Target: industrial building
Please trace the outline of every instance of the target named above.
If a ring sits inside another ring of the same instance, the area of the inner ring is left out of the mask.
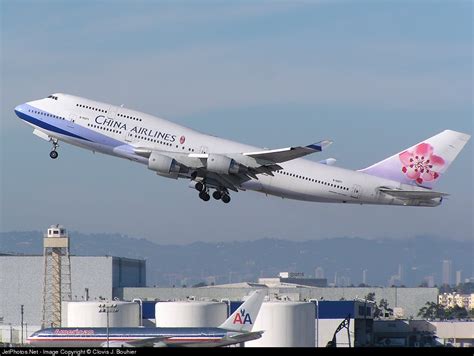
[[[267,295],[254,324],[253,331],[265,330],[262,338],[246,343],[246,346],[253,347],[277,346],[282,347],[303,347],[326,346],[329,342],[334,341],[338,347],[344,347],[368,345],[371,341],[374,308],[372,303],[356,301],[320,301],[296,302],[279,300],[276,296]],[[191,299],[190,300],[170,301],[149,301],[121,302],[117,301],[71,302],[64,303],[63,326],[70,327],[136,327],[140,326],[157,327],[214,327],[221,324],[224,320],[242,305],[242,300],[200,301]],[[106,305],[113,305],[113,310],[108,317],[98,311]],[[345,324],[346,328],[340,332],[336,332],[340,324]]]
[[[444,345],[450,345],[458,347],[474,347],[474,321],[434,321],[430,322],[436,329],[436,335],[439,339]]]
[[[438,302],[438,288],[400,288],[394,287],[390,288],[374,287],[329,287],[325,288],[315,287],[309,287],[304,285],[283,283],[279,285],[271,284],[272,288],[263,283],[238,283],[227,285],[220,285],[196,288],[140,288],[126,287],[117,289],[117,295],[120,299],[127,300],[138,298],[145,300],[183,300],[190,296],[200,299],[222,299],[239,300],[245,296],[251,288],[265,287],[269,289],[269,294],[278,296],[282,299],[293,301],[308,301],[313,299],[329,301],[352,300],[362,300],[370,293],[375,293],[375,299],[377,303],[382,299],[387,300],[390,308],[399,308],[399,317],[410,318],[416,318],[419,310],[428,302]]]
[[[305,277],[303,272],[280,272],[278,278],[259,278],[258,283],[266,285],[270,287],[276,286],[284,284],[295,284],[313,287],[327,287],[327,278],[309,278]]]
[[[23,305],[23,323],[33,326],[41,325],[43,297],[43,285],[44,257],[40,255],[0,255],[0,284],[1,288],[0,299],[0,318],[4,324],[21,325],[21,305]],[[140,260],[109,256],[71,256],[71,272],[72,300],[93,300],[106,299],[111,300],[122,295],[121,289],[125,287],[146,287],[146,261]]]

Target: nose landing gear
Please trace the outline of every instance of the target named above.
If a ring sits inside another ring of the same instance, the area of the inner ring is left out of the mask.
[[[52,150],[50,152],[50,158],[55,159],[59,158],[58,157],[57,147],[59,146],[58,141],[57,139],[51,139],[53,146]]]

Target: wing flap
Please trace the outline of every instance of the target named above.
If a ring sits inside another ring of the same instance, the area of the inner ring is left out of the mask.
[[[218,187],[222,186],[233,191],[238,192],[238,187],[240,184],[239,180],[238,182],[234,181],[232,177],[228,175],[224,175],[211,172],[206,173],[207,181],[207,185],[209,186],[213,186]]]

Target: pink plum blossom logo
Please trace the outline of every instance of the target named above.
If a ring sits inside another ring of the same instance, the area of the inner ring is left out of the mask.
[[[180,144],[184,144],[185,140],[185,136],[181,136],[179,140]]]
[[[444,159],[441,157],[433,154],[434,149],[429,143],[421,143],[415,147],[413,151],[405,151],[398,155],[403,165],[402,171],[410,180],[415,180],[417,184],[422,184],[422,183],[436,180],[439,176],[439,172],[445,163]]]

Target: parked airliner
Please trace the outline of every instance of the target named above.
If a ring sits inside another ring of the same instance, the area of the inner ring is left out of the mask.
[[[183,178],[190,181],[190,186],[199,191],[199,197],[205,201],[209,201],[211,191],[213,197],[226,203],[230,201],[230,191],[252,190],[279,197],[306,201],[415,206],[437,206],[447,194],[431,190],[434,184],[439,180],[470,138],[470,135],[450,130],[446,130],[367,168],[356,171],[340,168],[333,165],[335,160],[331,158],[317,162],[300,158],[309,154],[321,151],[333,142],[326,140],[304,146],[298,146],[275,149],[263,149],[208,135],[154,116],[126,108],[65,94],[53,94],[45,98],[24,103],[14,108],[17,116],[32,127],[34,134],[52,143],[51,158],[55,159],[59,156],[57,149],[60,141],[75,145],[86,149],[142,163],[161,176],[174,179]]]
[[[265,291],[261,289],[253,292],[235,312],[218,327],[170,327],[166,328],[160,327],[150,328],[132,327],[94,328],[87,327],[65,328],[47,328],[33,333],[26,341],[31,345],[45,347],[95,347],[99,346],[118,347],[158,347],[171,346],[194,347],[202,346],[209,347],[226,346],[260,338],[264,331],[251,331],[265,297]]]

